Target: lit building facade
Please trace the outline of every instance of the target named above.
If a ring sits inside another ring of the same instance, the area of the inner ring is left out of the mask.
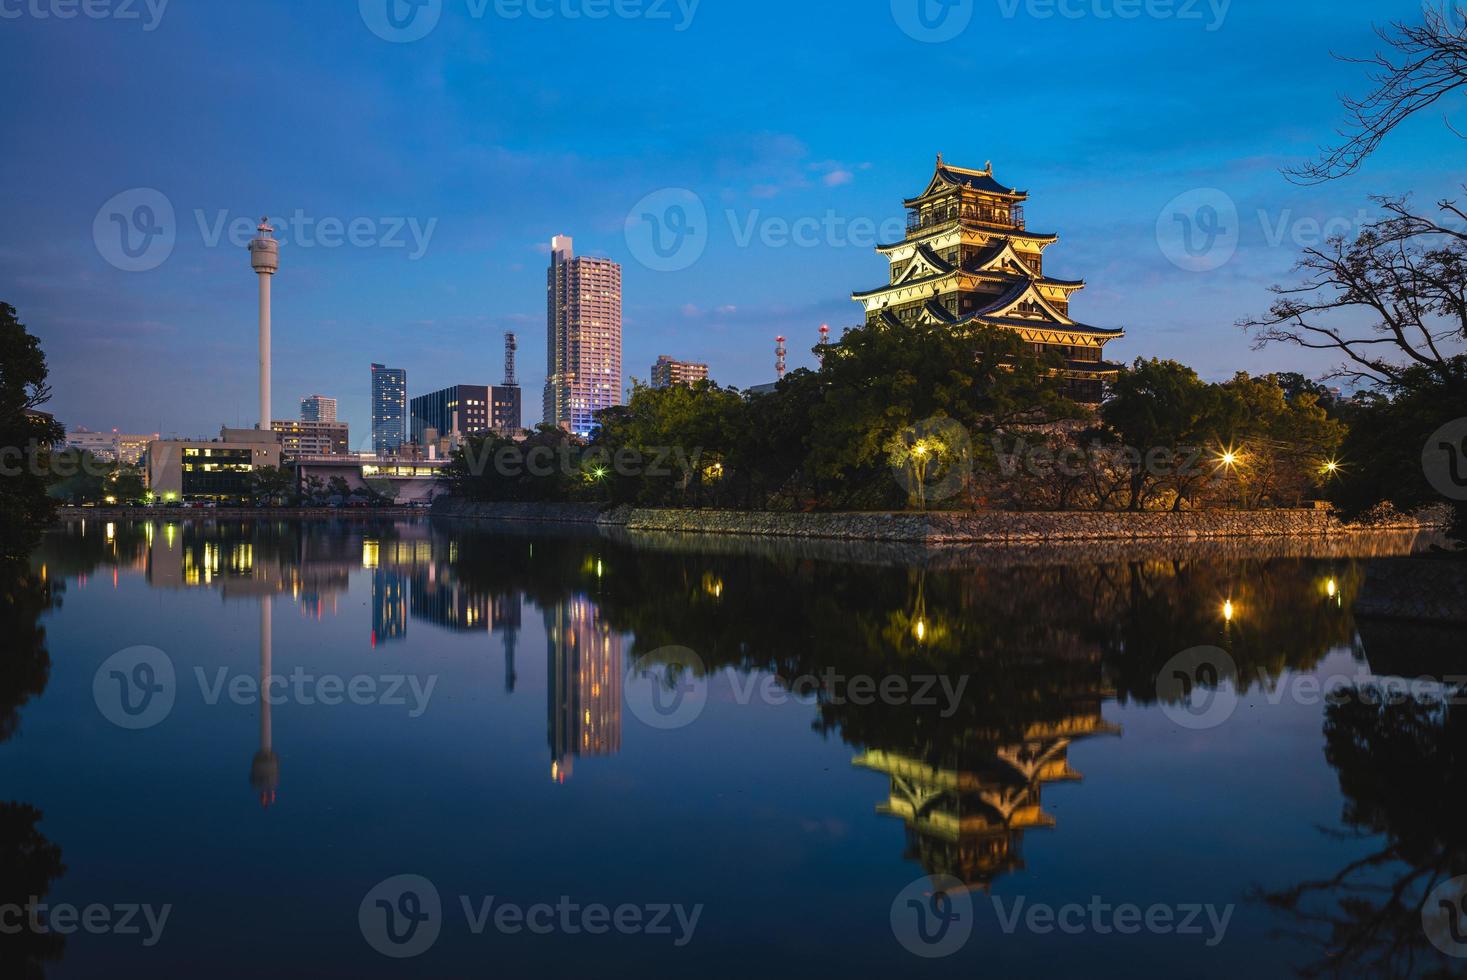
[[[170,440],[150,442],[148,449],[149,486],[156,497],[164,501],[180,500],[190,502],[242,503],[252,500],[254,471],[267,467],[279,467],[282,459],[281,446],[275,432],[223,429],[219,440],[207,441]]]
[[[1103,399],[1105,383],[1117,375],[1119,366],[1103,361],[1104,346],[1124,336],[1124,330],[1089,326],[1070,318],[1071,297],[1085,286],[1084,281],[1053,278],[1044,273],[1044,252],[1059,236],[1027,231],[1024,209],[1028,194],[994,180],[991,164],[979,171],[946,165],[939,154],[935,171],[924,192],[904,202],[908,212],[908,233],[902,241],[876,248],[891,263],[889,284],[852,295],[864,307],[867,326],[984,325],[1016,331],[1035,353],[1059,354],[1066,393],[1081,403],[1095,405]]]
[[[372,440],[375,454],[380,457],[395,455],[408,438],[408,418],[407,373],[402,369],[394,369],[375,363],[371,365],[372,389]]]
[[[66,447],[85,451],[96,457],[135,466],[140,464],[150,443],[159,439],[160,434],[144,435],[119,433],[116,429],[109,432],[94,432],[79,426],[76,430],[67,432],[65,443]]]
[[[653,365],[651,371],[651,385],[655,388],[668,388],[678,384],[691,385],[700,380],[708,380],[709,370],[707,364],[680,361],[663,354]]]
[[[313,395],[303,399],[301,404],[300,419],[305,422],[332,423],[337,421],[337,399],[319,395]]]
[[[349,425],[343,422],[277,420],[272,423],[272,430],[280,436],[283,456],[289,460],[305,456],[344,456],[350,454]]]
[[[548,644],[548,720],[552,779],[562,783],[571,776],[575,757],[614,755],[621,748],[622,694],[622,638],[609,627],[594,604],[581,596],[549,606],[544,612]]]
[[[558,235],[552,241],[551,263],[547,275],[547,380],[544,393],[544,420],[586,438],[597,428],[596,413],[622,404],[622,268],[610,259],[575,258],[572,238]]]

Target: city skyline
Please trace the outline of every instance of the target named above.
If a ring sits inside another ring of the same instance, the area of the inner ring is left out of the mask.
[[[113,22],[24,21],[6,67],[47,97],[14,106],[15,151],[3,172],[31,189],[13,212],[1,250],[13,275],[13,301],[52,357],[55,414],[70,425],[192,435],[251,422],[254,380],[237,368],[253,356],[252,300],[230,227],[271,213],[287,260],[275,285],[275,418],[294,417],[293,402],[311,391],[335,393],[359,443],[370,428],[368,392],[356,379],[368,359],[404,365],[435,388],[498,372],[500,334],[542,323],[539,277],[549,233],[572,229],[584,254],[611,257],[626,269],[625,358],[640,366],[669,349],[710,364],[721,382],[744,387],[769,381],[772,337],[789,336],[792,368],[814,365],[815,327],[853,325],[848,295],[880,272],[856,224],[901,218],[897,198],[936,151],[973,164],[992,158],[1036,195],[1030,221],[1066,230],[1058,274],[1091,276],[1087,316],[1132,330],[1114,357],[1172,356],[1216,381],[1236,370],[1299,369],[1316,376],[1335,363],[1328,355],[1253,350],[1233,321],[1267,309],[1267,285],[1286,280],[1299,247],[1331,221],[1353,227],[1370,194],[1414,191],[1423,202],[1451,194],[1454,182],[1430,161],[1456,140],[1432,113],[1409,121],[1363,174],[1322,188],[1294,187],[1278,173],[1330,137],[1336,93],[1363,90],[1356,69],[1329,54],[1368,55],[1372,22],[1419,15],[1419,3],[1403,0],[1357,10],[1309,2],[1270,12],[1232,4],[1223,31],[1183,19],[1096,20],[977,14],[969,33],[1002,28],[1008,43],[984,55],[983,70],[1002,74],[1062,46],[1067,56],[1040,83],[1017,90],[1001,120],[976,104],[979,136],[870,138],[857,123],[874,111],[892,114],[915,132],[942,107],[911,108],[895,66],[927,63],[944,72],[977,69],[971,45],[926,44],[903,33],[884,3],[833,25],[813,11],[779,9],[790,30],[767,40],[772,58],[816,37],[869,63],[894,66],[851,82],[818,121],[756,80],[733,85],[709,54],[727,38],[752,40],[750,18],[704,5],[686,30],[632,23],[467,21],[455,10],[429,38],[398,47],[375,36],[352,9],[255,18],[225,9],[172,7],[154,32]],[[1174,198],[1213,188],[1236,206],[1242,226],[1235,256],[1209,272],[1178,268],[1158,242],[1157,221]],[[93,226],[108,202],[137,188],[157,191],[174,215],[170,257],[149,271],[125,272],[99,252]],[[664,272],[639,259],[625,225],[646,197],[685,188],[706,208],[707,246],[689,267]],[[247,118],[263,87],[288,91],[275,122],[301,149],[259,172],[258,126],[217,127],[210,118]],[[1124,115],[1083,78],[1118,70],[1111,30],[1126,32],[1131,96],[1149,111]],[[272,73],[205,66],[219,36],[242,49],[271,50]],[[368,158],[331,123],[341,102],[380,119]],[[376,246],[323,245],[331,226],[371,221]],[[814,222],[814,246],[782,244],[771,222]],[[340,39],[332,76],[313,68],[310,53],[322,35]],[[813,86],[829,70],[817,60],[796,58],[792,87]],[[659,127],[635,134],[642,113],[634,92],[657,94]],[[180,82],[202,70],[213,85],[207,114]],[[59,143],[44,137],[58,111],[77,118],[76,134]],[[606,49],[625,51],[625,78],[601,83]],[[138,351],[138,368],[124,377],[106,370],[121,349]],[[527,357],[520,383],[538,391],[544,365]],[[554,44],[567,52],[555,76],[536,70]],[[691,76],[689,86],[667,86],[668,70]],[[513,92],[486,112],[486,92]],[[103,145],[109,166],[91,165]]]

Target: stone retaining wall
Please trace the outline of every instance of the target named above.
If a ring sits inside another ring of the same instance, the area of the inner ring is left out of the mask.
[[[845,540],[914,542],[929,544],[990,542],[1024,544],[1064,541],[1310,537],[1350,534],[1363,530],[1344,526],[1323,510],[1225,511],[1120,513],[1106,512],[1022,513],[1008,512],[933,513],[821,513],[811,514],[627,508],[603,509],[593,504],[484,504],[440,498],[432,512],[438,516],[536,522],[579,523],[618,526],[640,532],[744,535]],[[1420,521],[1404,521],[1389,527],[1374,524],[1369,530],[1412,529],[1430,526]]]

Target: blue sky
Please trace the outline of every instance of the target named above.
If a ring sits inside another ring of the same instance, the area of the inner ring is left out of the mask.
[[[16,305],[51,357],[56,413],[67,425],[197,435],[254,418],[255,288],[246,253],[215,231],[224,223],[303,215],[312,230],[285,244],[275,288],[275,416],[293,418],[302,395],[336,395],[358,445],[366,444],[370,362],[407,368],[411,393],[501,379],[503,331],[517,330],[528,423],[537,420],[544,369],[544,270],[551,235],[573,234],[578,250],[624,263],[626,374],[645,378],[658,353],[709,361],[717,381],[744,386],[772,379],[774,335],[790,336],[793,364],[809,364],[818,326],[860,322],[849,294],[885,280],[868,229],[901,217],[901,199],[923,189],[937,152],[1030,191],[1029,227],[1062,235],[1047,257],[1051,273],[1090,282],[1071,310],[1081,321],[1129,329],[1110,357],[1176,357],[1210,378],[1281,368],[1323,373],[1334,361],[1288,351],[1253,352],[1234,321],[1268,308],[1267,285],[1286,279],[1299,249],[1324,221],[1354,222],[1371,194],[1413,191],[1428,202],[1460,189],[1459,144],[1436,113],[1413,120],[1355,177],[1315,189],[1289,185],[1278,169],[1310,154],[1339,124],[1338,92],[1365,90],[1363,70],[1330,57],[1373,50],[1372,22],[1421,17],[1418,1],[960,0],[941,29],[964,28],[947,41],[914,27],[913,0],[784,0],[427,0],[438,21],[424,38],[402,44],[383,40],[385,0],[223,3],[181,0],[88,0],[110,16],[60,18],[68,0],[0,0],[0,66],[6,88],[5,219],[0,234],[0,298]],[[636,234],[639,201],[666,202],[667,191],[706,210],[674,272],[649,267]],[[1194,214],[1199,203],[1235,205],[1237,252],[1178,260],[1175,213]],[[162,200],[174,215],[141,271],[129,271],[108,218]],[[781,220],[814,229],[802,244],[781,243]]]

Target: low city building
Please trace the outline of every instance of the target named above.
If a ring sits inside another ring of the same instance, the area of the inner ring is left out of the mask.
[[[675,385],[691,385],[698,381],[709,379],[709,370],[706,364],[682,361],[673,358],[667,355],[661,355],[651,369],[651,384],[653,388],[669,388]]]
[[[224,428],[218,440],[156,440],[149,443],[147,453],[149,485],[156,499],[162,502],[179,500],[190,502],[244,503],[251,499],[255,471],[267,467],[280,467],[282,460],[281,445],[277,433],[257,430],[241,430]]]
[[[143,435],[119,433],[116,429],[106,432],[94,432],[84,427],[78,427],[67,434],[65,442],[66,447],[85,451],[99,458],[138,466],[147,450],[149,443],[160,438],[159,434]]]
[[[284,458],[291,459],[303,456],[325,456],[346,455],[350,453],[349,440],[349,426],[346,422],[276,420],[272,424],[273,431],[280,436]]]

